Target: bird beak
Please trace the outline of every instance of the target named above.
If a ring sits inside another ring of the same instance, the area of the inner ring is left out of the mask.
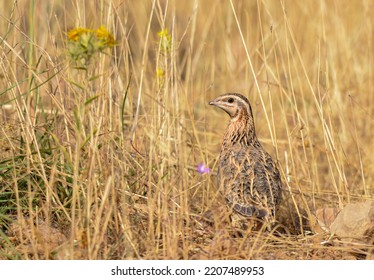
[[[209,102],[209,105],[216,105],[216,104],[215,100],[213,100]]]

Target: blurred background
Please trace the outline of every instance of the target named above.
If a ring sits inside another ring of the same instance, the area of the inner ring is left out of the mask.
[[[374,150],[373,33],[373,1],[282,1],[277,0],[251,1],[165,1],[62,1],[21,1],[0,2],[0,102],[1,106],[0,161],[0,259],[110,259],[143,258],[155,259],[322,258],[345,258],[344,250],[333,247],[329,256],[321,253],[320,237],[311,225],[317,209],[340,209],[349,202],[373,200],[374,163],[372,154]],[[239,92],[248,97],[252,105],[259,141],[278,163],[284,186],[283,220],[289,220],[289,235],[271,238],[259,233],[238,238],[233,235],[225,213],[224,202],[216,184],[215,175],[221,140],[230,117],[208,105],[208,101],[225,92]],[[116,42],[94,41],[102,25],[106,38],[112,36]],[[201,162],[211,169],[210,174],[200,174],[196,168]],[[303,241],[311,245],[306,250]]]

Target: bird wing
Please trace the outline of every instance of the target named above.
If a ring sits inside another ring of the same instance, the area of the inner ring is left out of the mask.
[[[220,178],[219,183],[222,187],[225,195],[226,201],[230,207],[237,212],[245,216],[251,216],[264,217],[274,212],[275,206],[279,204],[278,201],[280,194],[280,186],[281,186],[279,173],[271,157],[262,149],[255,147],[244,147],[236,146],[222,158],[219,170],[220,174]]]

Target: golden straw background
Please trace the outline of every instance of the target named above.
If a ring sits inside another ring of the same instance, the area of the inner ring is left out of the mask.
[[[329,234],[315,226],[314,215],[317,209],[331,208],[339,210],[350,202],[374,200],[374,161],[373,20],[374,2],[369,0],[315,1],[284,1],[280,0],[236,1],[195,0],[103,1],[32,1],[0,1],[0,93],[1,115],[0,144],[0,259],[351,259],[371,257],[373,247],[362,248],[333,239],[326,244]],[[284,200],[280,217],[287,229],[286,233],[248,232],[239,236],[228,220],[223,198],[217,187],[215,175],[221,139],[229,117],[208,105],[208,101],[225,92],[240,92],[248,97],[252,105],[258,136],[264,147],[278,163],[284,185]],[[87,69],[78,69],[67,53],[67,31],[79,27],[98,29],[103,24],[114,36],[118,43],[115,47],[95,56]],[[196,168],[202,162],[213,170],[208,174],[200,174]],[[171,39],[168,47],[158,33],[167,29]]]

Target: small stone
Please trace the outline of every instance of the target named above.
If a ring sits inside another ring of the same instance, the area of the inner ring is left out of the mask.
[[[371,243],[373,242],[374,228],[374,202],[370,201],[360,203],[354,203],[346,205],[339,213],[334,221],[331,225],[331,233],[341,238],[342,240],[350,242],[358,242]]]
[[[317,233],[329,232],[332,224],[337,216],[339,212],[339,208],[320,208],[316,210],[315,215],[311,218],[313,218],[313,230]]]
[[[15,220],[13,222],[10,226],[7,232],[8,237],[13,239],[16,244],[28,252],[34,253],[36,248],[37,253],[42,255],[48,252],[52,252],[58,247],[67,242],[67,237],[58,229],[49,224],[42,220],[39,220],[37,224],[33,226],[30,225],[30,221],[26,218],[25,219]]]

